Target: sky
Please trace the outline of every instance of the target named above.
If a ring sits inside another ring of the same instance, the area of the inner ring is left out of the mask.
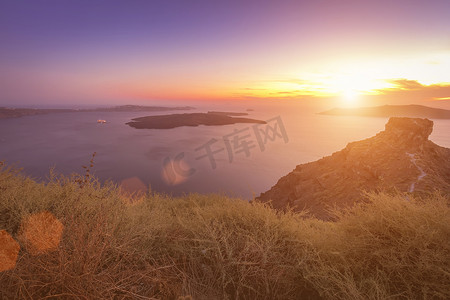
[[[326,102],[336,106],[363,106],[371,104],[405,104],[414,103],[450,108],[450,0],[388,0],[368,1],[360,0],[268,1],[230,0],[224,1],[90,0],[67,1],[55,0],[0,0],[0,106],[69,105],[149,104],[154,102],[175,103],[186,101],[292,101],[314,103]]]

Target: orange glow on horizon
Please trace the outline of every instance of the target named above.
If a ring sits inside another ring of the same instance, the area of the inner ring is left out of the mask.
[[[450,62],[450,55],[439,54],[434,56],[430,54],[417,57],[414,61],[409,58],[403,61],[392,59],[367,59],[358,61],[335,64],[328,68],[322,66],[321,71],[309,72],[295,72],[285,69],[280,78],[274,78],[269,70],[253,74],[239,75],[232,73],[224,73],[215,77],[195,69],[189,77],[164,75],[159,77],[148,77],[141,73],[131,74],[129,79],[104,88],[105,92],[112,97],[118,95],[124,99],[132,99],[145,101],[158,100],[223,101],[228,100],[269,99],[273,100],[292,99],[313,99],[334,98],[336,105],[345,106],[366,105],[366,97],[381,97],[394,94],[389,101],[407,101],[407,93],[414,92],[414,102],[437,100],[449,100],[447,90],[450,84],[444,81]],[[430,64],[430,57],[438,58]],[[398,93],[404,91],[404,96]]]

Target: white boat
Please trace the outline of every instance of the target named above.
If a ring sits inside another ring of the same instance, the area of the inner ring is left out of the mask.
[[[98,121],[97,119],[97,123],[101,123],[102,124],[106,123],[106,120],[99,119]]]

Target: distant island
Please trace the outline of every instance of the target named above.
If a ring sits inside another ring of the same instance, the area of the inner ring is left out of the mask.
[[[385,105],[383,106],[371,107],[349,108],[336,108],[318,113],[324,115],[356,116],[375,117],[417,117],[421,118],[442,119],[450,119],[450,110],[434,108],[420,105]]]
[[[0,107],[0,119],[5,118],[14,118],[26,116],[39,115],[55,113],[82,112],[152,112],[169,111],[190,110],[195,108],[189,106],[181,107],[173,107],[151,106],[125,105],[121,106],[107,107],[102,108],[84,109],[45,109],[23,108],[12,108]]]
[[[134,121],[125,124],[137,129],[170,129],[185,126],[196,126],[203,125],[210,126],[227,125],[239,123],[253,123],[266,124],[265,121],[247,118],[237,118],[231,116],[239,115],[239,116],[248,114],[244,113],[215,112],[210,112],[206,113],[193,113],[175,114],[167,115],[149,116],[132,119]]]

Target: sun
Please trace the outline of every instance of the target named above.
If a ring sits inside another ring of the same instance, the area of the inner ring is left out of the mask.
[[[349,107],[353,107],[357,106],[358,102],[359,102],[361,93],[362,93],[361,89],[363,89],[366,83],[361,81],[359,78],[352,76],[341,76],[336,78],[332,84],[334,89],[340,100],[342,106]]]
[[[359,93],[357,90],[350,88],[349,89],[345,89],[340,92],[343,106],[348,107],[355,107],[358,103],[358,99]]]
[[[362,73],[356,73],[342,72],[329,76],[325,82],[324,80],[324,86],[326,90],[338,97],[341,106],[348,107],[358,107],[364,100],[363,95],[376,94],[382,83],[378,80],[370,77],[370,75]]]

